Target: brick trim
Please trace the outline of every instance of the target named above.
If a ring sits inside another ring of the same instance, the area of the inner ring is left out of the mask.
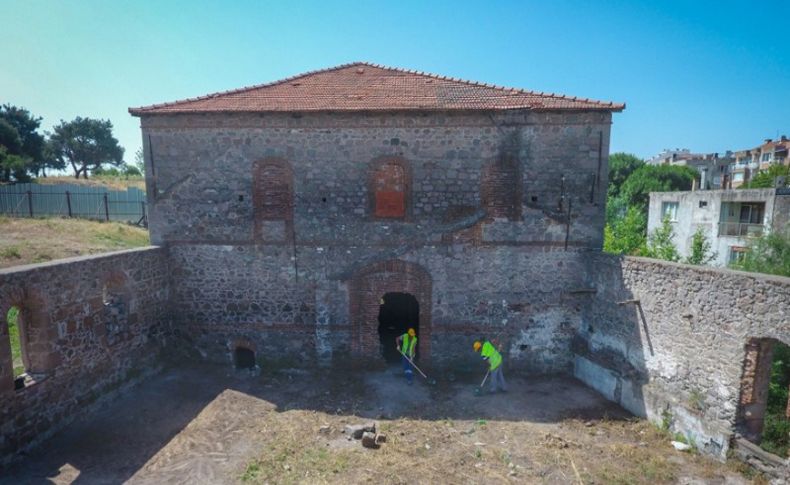
[[[294,176],[292,166],[287,160],[277,157],[270,157],[255,161],[252,168],[253,186],[253,210],[254,226],[253,241],[258,242],[273,242],[264,233],[267,222],[283,221],[283,235],[274,241],[282,243],[292,241],[293,232],[294,192]]]
[[[380,300],[384,294],[394,292],[409,293],[417,299],[419,305],[420,329],[418,344],[420,359],[427,364],[431,361],[430,347],[432,328],[431,322],[432,308],[432,280],[428,271],[418,264],[399,260],[389,260],[383,262],[375,263],[358,270],[352,277],[349,283],[349,320],[352,326],[351,333],[351,345],[353,354],[361,358],[379,359],[378,324],[377,320]]]
[[[405,158],[398,156],[382,156],[375,159],[369,164],[367,181],[368,203],[368,212],[370,220],[378,220],[383,221],[394,220],[409,221],[412,217],[412,172],[411,165]],[[386,177],[387,174],[381,174],[389,167],[397,167],[402,171],[403,177],[402,181],[404,198],[404,207],[403,216],[381,216],[377,215],[377,190],[378,180],[382,175]]]

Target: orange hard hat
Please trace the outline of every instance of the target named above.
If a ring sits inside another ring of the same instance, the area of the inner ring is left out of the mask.
[[[482,343],[479,341],[475,341],[473,345],[473,348],[475,352],[478,352],[482,346]]]

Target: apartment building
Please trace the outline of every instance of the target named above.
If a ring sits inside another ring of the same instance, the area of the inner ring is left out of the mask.
[[[694,233],[701,227],[717,256],[710,265],[723,267],[742,258],[746,251],[750,240],[763,234],[768,231],[781,231],[787,229],[790,218],[790,188],[770,188],[769,189],[705,190],[674,192],[655,192],[650,194],[648,221],[648,233],[651,233],[660,226],[664,218],[668,218],[674,227],[675,238],[674,242],[683,258],[689,257]]]

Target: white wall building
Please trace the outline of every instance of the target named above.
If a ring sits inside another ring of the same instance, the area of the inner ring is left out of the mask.
[[[689,257],[693,234],[701,227],[717,256],[710,264],[714,266],[725,266],[742,257],[746,250],[749,240],[769,230],[785,230],[790,219],[790,189],[769,189],[723,190],[710,190],[675,192],[654,192],[650,194],[648,221],[648,235],[660,227],[663,218],[668,217],[673,225],[675,235],[674,242],[683,258]]]

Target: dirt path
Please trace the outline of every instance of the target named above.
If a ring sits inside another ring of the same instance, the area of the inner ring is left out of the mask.
[[[323,372],[287,371],[256,377],[212,366],[167,370],[88,418],[74,423],[1,477],[0,483],[94,484],[99,483],[166,484],[236,483],[242,481],[280,483],[499,483],[503,482],[582,483],[665,483],[698,479],[705,483],[738,483],[744,481],[730,469],[706,459],[673,451],[665,436],[646,423],[629,419],[626,413],[571,378],[559,377],[526,380],[510,377],[510,393],[475,398],[472,378],[431,387],[420,381],[408,388],[396,368],[377,372]],[[389,439],[379,450],[367,450],[341,432],[344,426],[374,419]]]

